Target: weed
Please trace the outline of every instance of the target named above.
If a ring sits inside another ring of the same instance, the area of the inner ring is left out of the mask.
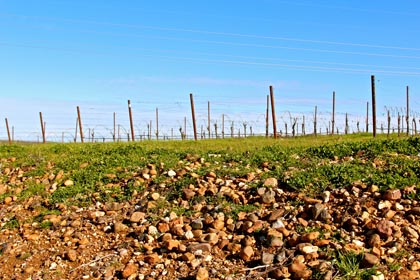
[[[369,279],[370,276],[375,274],[376,269],[374,267],[369,269],[361,269],[360,265],[363,259],[363,253],[357,254],[352,251],[346,252],[340,251],[335,252],[335,258],[333,263],[337,268],[339,272],[339,279],[344,279],[348,280],[352,279],[358,279],[362,280],[365,279]]]
[[[18,220],[14,217],[13,217],[6,222],[5,223],[1,228],[2,229],[14,229],[19,228],[20,225]]]

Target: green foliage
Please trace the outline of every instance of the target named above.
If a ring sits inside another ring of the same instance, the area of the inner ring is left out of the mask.
[[[5,229],[14,229],[19,228],[20,225],[18,219],[17,221],[16,217],[13,217],[6,222],[5,223],[1,228],[2,230]]]
[[[376,270],[374,267],[369,269],[365,269],[361,268],[361,263],[363,259],[363,253],[358,254],[352,251],[345,252],[338,250],[336,253],[333,263],[339,272],[339,277],[336,279],[355,280],[359,280],[370,279],[370,276],[375,274]]]

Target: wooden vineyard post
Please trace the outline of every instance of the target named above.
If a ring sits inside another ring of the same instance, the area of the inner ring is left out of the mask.
[[[132,115],[131,102],[132,101],[128,100],[128,108],[130,124],[131,136],[131,140],[134,141],[135,141],[135,139],[134,128]]]
[[[269,133],[269,95],[267,95],[267,101],[266,110],[265,123],[266,127],[265,127],[266,129],[265,134],[266,132],[266,136],[268,139]]]
[[[117,141],[116,140],[116,114],[114,111],[113,116],[113,142]]]
[[[373,131],[373,137],[376,137],[376,99],[375,82],[375,77],[373,74],[371,77],[371,81],[372,99],[372,113]]]
[[[210,121],[210,101],[208,101],[208,124],[207,128],[208,132],[208,138],[211,139],[211,128],[210,124],[211,126]]]
[[[273,86],[270,85],[270,93],[271,103],[272,113],[273,127],[273,131],[274,139],[277,139],[277,131],[276,122],[275,107],[274,94],[273,90]]]
[[[336,95],[334,90],[333,93],[333,104],[332,113],[332,117],[331,126],[332,124],[331,131],[331,135],[334,135],[335,121],[335,99]]]
[[[197,133],[196,122],[195,115],[194,102],[192,93],[190,93],[191,112],[192,114],[193,130],[194,136],[194,140],[197,141]]]
[[[409,114],[409,86],[406,86],[406,125],[407,123],[406,131],[407,137],[409,134],[409,121],[410,123]]]
[[[345,118],[345,133],[347,136],[349,127],[348,122],[348,113],[346,113]]]
[[[398,114],[398,121],[397,119],[398,125],[398,136],[400,136],[400,131],[401,117],[399,111]]]
[[[225,125],[224,116],[226,115],[222,114],[222,139],[224,139],[225,133]]]
[[[314,119],[314,134],[316,138],[317,135],[317,106],[315,106]]]
[[[305,126],[305,116],[303,115],[302,130],[302,135],[305,136],[306,135]]]
[[[45,126],[45,125],[43,121],[42,112],[39,112],[40,117],[41,129],[43,139],[43,143],[46,143]]]
[[[387,127],[388,125],[387,130],[387,135],[389,138],[390,133],[391,123],[390,111],[388,109],[387,114]]]
[[[84,138],[83,133],[82,122],[81,118],[80,109],[78,105],[77,107],[78,122],[79,130],[80,134],[81,142],[84,143]]]
[[[156,140],[159,140],[159,119],[158,108],[156,108]]]
[[[9,119],[5,118],[5,122],[7,131],[8,139],[9,144],[12,144],[12,141],[9,127],[8,120]]]
[[[366,109],[366,122],[365,120],[366,124],[366,133],[368,133],[369,123],[369,102],[367,102]]]

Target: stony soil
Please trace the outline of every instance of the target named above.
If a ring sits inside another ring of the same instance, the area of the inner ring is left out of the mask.
[[[271,168],[268,162],[243,177],[218,176],[217,171],[198,176],[200,168],[209,165],[200,158],[182,160],[177,168],[167,169],[163,166],[147,165],[132,176],[140,187],[132,193],[130,201],[97,202],[93,193],[91,205],[75,206],[67,203],[51,204],[47,196],[20,197],[19,193],[27,187],[26,167],[3,168],[0,193],[7,193],[12,186],[16,195],[7,196],[0,204],[0,279],[240,279],[420,279],[420,252],[419,248],[420,220],[420,202],[407,198],[418,191],[416,186],[380,192],[376,186],[367,186],[358,181],[346,188],[331,189],[314,196],[282,188],[275,178],[264,178],[264,173]],[[50,173],[36,178],[50,194],[59,188],[71,188],[74,183],[61,173],[55,174]],[[168,194],[165,183],[177,181],[186,176],[193,178],[193,184],[182,186],[180,198],[172,199]],[[345,265],[350,266],[353,259],[358,269],[345,275]],[[124,187],[126,182],[120,180],[109,187]],[[164,179],[158,184],[153,183],[157,175]],[[221,203],[221,197],[232,203]],[[7,163],[14,159],[2,159]]]

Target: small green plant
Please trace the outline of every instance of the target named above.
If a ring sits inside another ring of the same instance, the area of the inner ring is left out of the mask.
[[[2,226],[1,229],[12,229],[19,228],[19,221],[14,217],[13,217]]]
[[[391,272],[395,272],[399,270],[402,266],[400,263],[395,261],[395,262],[390,263],[389,262],[388,267]]]
[[[364,269],[360,267],[362,261],[364,256],[363,253],[358,254],[352,251],[345,252],[341,251],[337,251],[335,254],[336,259],[332,262],[337,268],[339,272],[339,277],[336,279],[351,280],[360,280],[369,279],[370,276],[375,274],[376,269],[374,268]]]

